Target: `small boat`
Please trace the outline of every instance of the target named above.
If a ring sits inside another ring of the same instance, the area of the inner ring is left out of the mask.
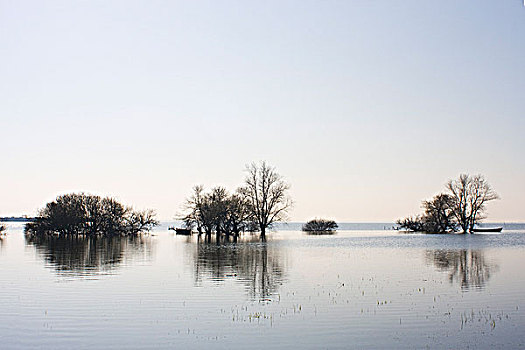
[[[478,228],[474,228],[473,227],[472,232],[501,232],[503,228],[504,227],[479,227]]]
[[[177,235],[191,235],[192,233],[191,229],[177,228],[175,228],[175,231]]]

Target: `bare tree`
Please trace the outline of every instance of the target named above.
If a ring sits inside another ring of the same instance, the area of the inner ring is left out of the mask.
[[[457,180],[450,180],[447,184],[447,188],[450,192],[454,202],[453,208],[453,212],[458,224],[464,232],[472,232],[474,225],[484,218],[483,214],[485,210],[485,204],[489,201],[494,200],[499,198],[498,194],[496,193],[482,175],[477,175],[471,176],[467,174],[461,174]]]
[[[211,215],[209,215],[209,210],[208,195],[204,192],[204,188],[201,184],[193,187],[193,193],[186,201],[184,208],[186,212],[180,219],[184,221],[185,227],[189,229],[196,227],[199,234],[205,233],[211,235],[212,229],[213,229],[212,224]]]
[[[130,210],[130,214],[125,217],[125,223],[126,233],[133,235],[137,235],[141,232],[147,232],[151,230],[155,226],[159,225],[159,221],[155,217],[155,213],[151,210],[136,211]]]
[[[250,212],[248,203],[244,197],[237,190],[237,193],[231,195],[228,200],[227,204],[227,208],[226,223],[229,228],[233,234],[236,239],[239,236],[240,232],[249,229],[250,225],[253,221]]]
[[[290,187],[275,170],[264,161],[258,164],[254,162],[246,167],[247,175],[245,181],[245,185],[238,191],[243,195],[246,200],[250,214],[260,230],[262,239],[266,239],[266,229],[272,226],[275,222],[285,220],[287,212],[292,207],[292,202],[288,195],[288,191]]]
[[[209,195],[211,216],[212,223],[215,230],[216,234],[220,235],[222,233],[230,233],[226,225],[226,218],[228,210],[229,195],[227,190],[225,188],[218,186],[220,187],[214,187]]]

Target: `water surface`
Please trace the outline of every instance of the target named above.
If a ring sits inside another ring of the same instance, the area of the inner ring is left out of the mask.
[[[116,239],[54,238],[39,239],[24,237],[21,224],[10,224],[8,233],[0,242],[0,342],[2,348],[97,349],[201,348],[208,346],[227,349],[296,348],[525,348],[525,273],[521,267],[525,259],[525,227],[517,226],[500,234],[470,235],[410,235],[388,230],[386,225],[372,229],[344,230],[330,236],[311,236],[289,229],[273,232],[266,243],[248,235],[239,243],[197,241],[196,237],[177,237],[161,226],[151,236]]]

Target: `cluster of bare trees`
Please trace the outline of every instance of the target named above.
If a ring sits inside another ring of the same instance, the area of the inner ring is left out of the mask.
[[[55,201],[49,203],[41,210],[35,221],[25,225],[26,232],[32,234],[47,234],[80,235],[101,235],[105,236],[124,235],[136,235],[142,232],[146,232],[158,224],[154,212],[150,210],[140,211],[135,211],[131,208],[123,205],[111,197],[104,197],[82,193],[72,193],[57,197]]]
[[[449,181],[446,186],[447,192],[436,195],[430,201],[423,201],[422,205],[424,212],[421,216],[409,217],[396,222],[402,228],[414,231],[438,233],[445,232],[451,232],[460,230],[462,233],[472,232],[475,225],[485,218],[484,214],[486,207],[486,203],[499,198],[498,194],[496,193],[482,175],[475,175],[461,174],[458,179]]]
[[[196,229],[201,234],[211,235],[213,233],[237,236],[243,231],[260,231],[261,238],[265,239],[267,229],[271,227],[275,222],[285,220],[287,212],[290,208],[292,203],[288,195],[289,186],[275,170],[265,162],[249,164],[246,169],[247,174],[244,184],[232,194],[222,187],[218,187],[206,192],[202,186],[195,186],[192,194],[187,200],[185,206],[185,214],[181,217],[187,228]]]
[[[238,236],[240,232],[244,231],[250,228],[250,216],[247,209],[247,204],[244,198],[238,193],[230,194],[224,187],[216,187],[208,192],[205,191],[203,185],[194,186],[192,196],[187,199],[185,206],[187,213],[181,218],[184,222],[186,227],[192,229],[196,229],[201,234],[211,235],[213,233]]]

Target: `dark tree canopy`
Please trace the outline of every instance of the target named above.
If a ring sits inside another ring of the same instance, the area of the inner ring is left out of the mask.
[[[423,230],[427,232],[439,232],[437,233],[454,231],[456,227],[456,224],[454,220],[453,213],[454,200],[449,194],[437,194],[432,200],[424,201],[422,205],[425,211],[422,217]]]
[[[302,226],[302,230],[309,233],[318,234],[325,234],[334,233],[338,226],[336,222],[332,220],[318,219],[312,219]]]
[[[400,227],[411,231],[433,233],[442,233],[454,231],[457,225],[454,218],[452,210],[454,202],[452,197],[447,194],[439,194],[427,201],[423,201],[422,206],[425,211],[422,215],[414,217],[409,217],[397,221],[397,223]]]
[[[34,222],[25,225],[26,232],[34,234],[91,235],[98,235],[110,236],[119,235],[136,235],[150,230],[159,223],[155,218],[155,214],[152,210],[135,211],[130,207],[126,207],[112,198],[80,193],[72,193],[57,197],[55,201],[46,204],[45,208],[41,209],[38,216]]]

